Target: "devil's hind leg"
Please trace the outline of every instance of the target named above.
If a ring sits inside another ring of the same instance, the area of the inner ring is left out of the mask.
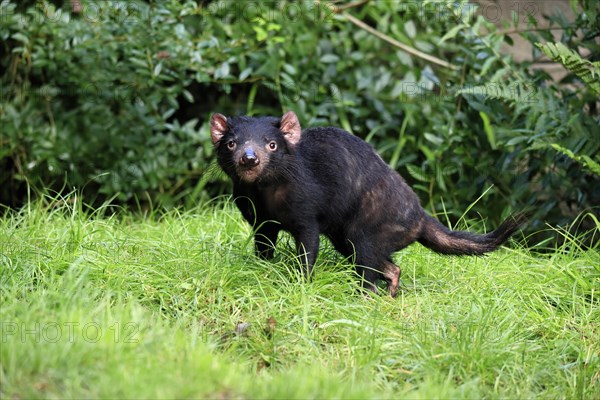
[[[399,283],[399,279],[401,274],[400,268],[389,259],[388,259],[382,264],[381,274],[383,278],[387,283],[388,294],[389,293],[391,297],[396,297],[398,290]]]

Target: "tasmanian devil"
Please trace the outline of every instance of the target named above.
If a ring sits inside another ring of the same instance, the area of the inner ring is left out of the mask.
[[[246,220],[254,226],[256,252],[261,258],[272,258],[279,230],[286,230],[294,237],[305,274],[309,277],[319,249],[319,235],[324,233],[343,256],[354,257],[358,274],[363,277],[363,287],[376,292],[376,280],[385,279],[390,295],[396,296],[401,269],[391,261],[391,254],[417,241],[436,252],[455,255],[478,255],[494,250],[509,238],[523,221],[521,216],[508,219],[492,232],[482,235],[450,230],[424,212],[417,196],[398,173],[389,168],[369,144],[344,130],[333,127],[319,127],[302,130],[297,117],[293,112],[287,112],[282,118],[266,117],[227,117],[215,113],[210,120],[211,137],[215,147],[219,165],[233,181],[235,203]]]

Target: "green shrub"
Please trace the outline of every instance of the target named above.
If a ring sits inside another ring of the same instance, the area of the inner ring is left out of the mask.
[[[409,179],[431,212],[446,212],[454,224],[471,204],[470,217],[481,214],[494,226],[510,212],[528,208],[533,218],[530,229],[540,230],[545,221],[553,225],[567,223],[584,210],[600,203],[598,175],[577,160],[599,160],[597,95],[572,73],[559,83],[500,52],[501,44],[510,41],[481,10],[466,2],[371,2],[340,10],[325,2],[197,2],[83,1],[81,10],[73,10],[69,2],[57,8],[47,2],[2,2],[0,65],[6,72],[0,81],[3,91],[0,112],[2,127],[0,168],[7,173],[0,177],[0,202],[18,206],[26,199],[27,184],[57,190],[78,188],[89,203],[99,203],[115,197],[114,202],[149,201],[168,206],[196,202],[199,196],[221,194],[228,186],[215,167],[206,121],[214,110],[227,114],[276,115],[293,108],[305,126],[338,125],[370,141],[391,165]],[[564,28],[562,40],[570,49],[585,48],[593,61],[600,55],[593,36],[600,28],[593,0],[580,0],[577,5],[579,18],[573,23],[551,16],[553,23]],[[438,59],[440,63],[410,54],[357,26],[356,19],[402,44]],[[525,31],[524,35],[533,43],[555,40],[548,31]],[[541,14],[528,16],[533,29]]]

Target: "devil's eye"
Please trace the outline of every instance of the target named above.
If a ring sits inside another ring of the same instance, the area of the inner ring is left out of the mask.
[[[236,146],[236,144],[234,140],[231,140],[227,142],[226,145],[229,150],[233,150]]]
[[[272,142],[269,142],[267,146],[268,148],[269,149],[273,151],[277,149],[277,143],[274,141],[270,141]]]

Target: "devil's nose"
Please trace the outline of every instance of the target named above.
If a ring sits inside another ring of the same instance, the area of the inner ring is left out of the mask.
[[[240,161],[242,165],[253,166],[257,165],[259,164],[259,160],[253,150],[249,149],[246,149]]]

